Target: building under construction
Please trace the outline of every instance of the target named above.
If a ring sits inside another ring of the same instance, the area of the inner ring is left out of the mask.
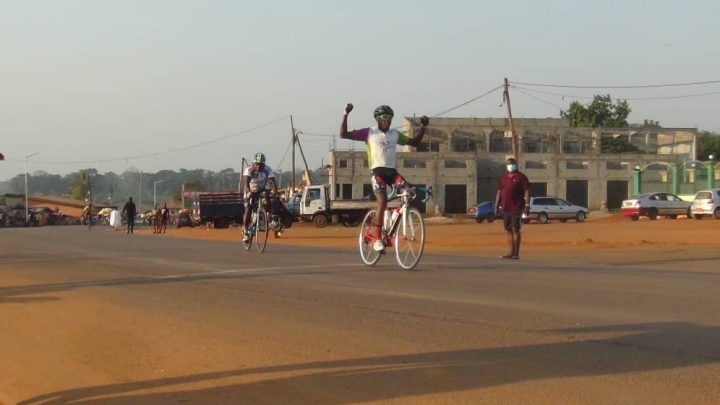
[[[519,167],[531,181],[531,194],[535,196],[547,195],[559,197],[594,210],[619,208],[621,202],[633,192],[632,175],[634,168],[652,167],[654,163],[680,163],[695,161],[697,129],[691,128],[588,128],[570,127],[566,119],[545,118],[541,119],[514,119],[519,147]],[[410,183],[433,187],[435,195],[426,210],[432,213],[458,214],[480,201],[494,200],[499,178],[503,172],[505,158],[513,152],[508,120],[503,118],[433,118],[422,143],[416,150],[406,147],[397,153],[396,167]],[[330,168],[330,181],[335,197],[340,199],[371,198],[372,194],[367,156],[363,147],[358,150],[331,150],[329,158]],[[618,140],[631,145],[632,153],[608,153],[608,141]],[[419,118],[407,118],[403,119],[403,131],[411,135],[420,124]],[[667,181],[666,177],[658,174],[658,182]]]

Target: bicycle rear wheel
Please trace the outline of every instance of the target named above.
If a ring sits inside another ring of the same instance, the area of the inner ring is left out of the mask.
[[[260,207],[257,212],[256,231],[256,247],[261,253],[265,250],[267,243],[270,228],[269,224],[268,215],[264,208]]]
[[[416,208],[408,208],[397,229],[394,240],[396,257],[398,265],[405,270],[412,270],[419,262],[424,249],[425,233],[424,221],[420,212]]]
[[[372,266],[376,264],[380,257],[380,252],[373,250],[373,244],[366,236],[368,230],[372,225],[374,221],[376,213],[374,209],[368,212],[361,223],[359,237],[358,241],[361,259],[365,265]]]

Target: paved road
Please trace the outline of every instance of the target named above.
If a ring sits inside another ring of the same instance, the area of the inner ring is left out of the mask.
[[[718,257],[664,259],[639,265],[603,264],[602,257],[573,258],[574,263],[426,256],[416,272],[403,272],[387,257],[375,268],[362,267],[354,251],[270,245],[265,254],[245,253],[237,243],[214,242],[112,232],[106,228],[52,227],[37,229],[0,229],[0,402],[39,403],[337,403],[379,401],[386,402],[527,403],[720,403],[720,271],[715,269]]]

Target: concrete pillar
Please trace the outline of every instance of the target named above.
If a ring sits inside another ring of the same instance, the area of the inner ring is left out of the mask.
[[[671,180],[670,178],[671,186],[671,193],[674,194],[678,194],[679,188],[679,183],[678,168],[676,164],[670,164],[670,168]]]

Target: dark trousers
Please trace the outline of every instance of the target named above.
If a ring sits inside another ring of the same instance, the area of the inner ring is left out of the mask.
[[[129,218],[127,224],[127,233],[134,233],[134,218]]]

